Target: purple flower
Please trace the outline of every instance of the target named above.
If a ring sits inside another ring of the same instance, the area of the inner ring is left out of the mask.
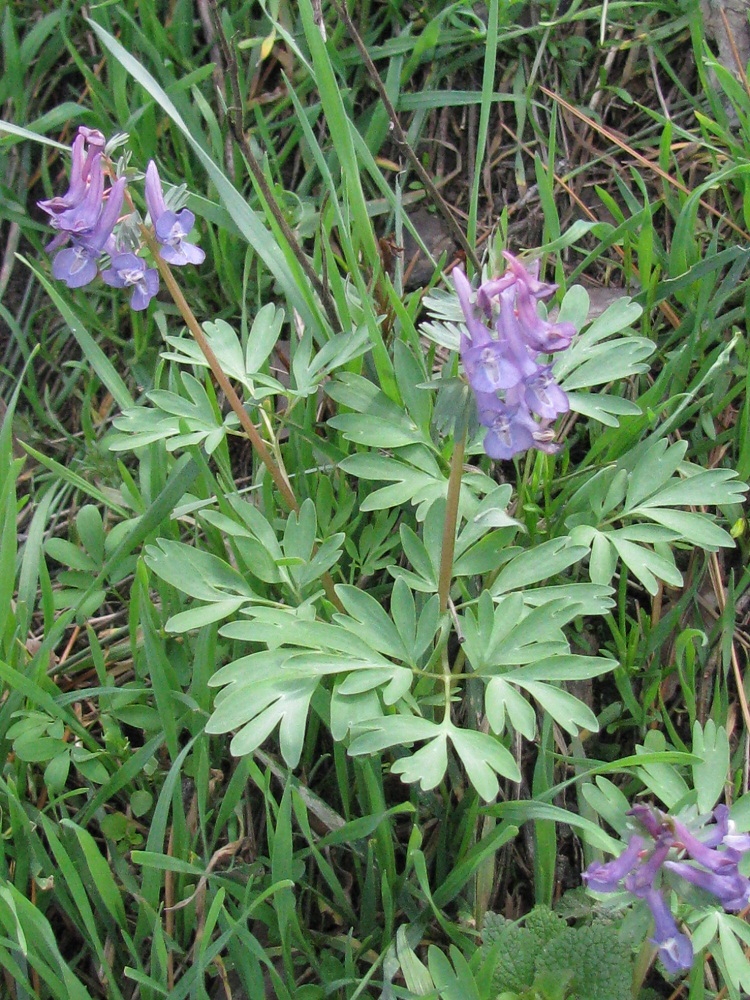
[[[72,147],[72,161],[69,188],[65,195],[37,202],[38,206],[53,218],[52,224],[56,225],[55,218],[78,207],[87,195],[88,183],[95,157],[103,151],[106,139],[98,130],[80,126]]]
[[[477,304],[483,311],[486,315],[488,319],[492,319],[493,309],[493,301],[509,289],[513,288],[516,285],[517,277],[509,267],[502,276],[498,278],[490,279],[479,286],[477,293]],[[456,275],[456,270],[452,273]]]
[[[176,266],[191,264],[200,265],[205,259],[205,254],[203,250],[185,240],[194,226],[195,218],[190,210],[184,209],[177,213],[167,212],[157,221],[155,229],[157,239],[162,245],[161,255],[168,262]]]
[[[73,245],[57,253],[53,261],[52,271],[55,278],[63,281],[71,288],[81,287],[91,282],[96,276],[98,259],[109,240],[121,210],[126,183],[125,179],[121,178],[111,187],[107,201],[102,206],[100,198],[98,215],[91,226],[67,235],[73,235]],[[88,191],[93,189],[93,182]]]
[[[567,349],[570,345],[576,330],[572,323],[566,322],[554,324],[544,320],[539,316],[536,310],[536,304],[532,299],[530,292],[523,284],[519,283],[517,295],[517,311],[519,320],[523,325],[527,340],[532,349],[542,353],[553,353]]]
[[[643,862],[632,871],[624,881],[625,888],[634,895],[643,899],[654,887],[654,882],[664,863],[672,846],[672,841],[669,834],[661,834],[649,859]]]
[[[707,832],[700,834],[698,839],[706,846],[714,847],[720,845],[726,848],[726,853],[732,860],[739,861],[743,854],[750,851],[750,833],[738,834],[736,830],[736,825],[729,815],[729,808],[722,803],[714,810],[713,815],[716,822],[712,827],[706,827]]]
[[[152,297],[157,294],[159,285],[158,271],[153,268],[147,268],[145,261],[141,258],[132,253],[119,253],[112,256],[112,267],[102,272],[102,281],[113,287],[133,287],[130,304],[134,311],[140,311],[146,309]]]
[[[710,847],[696,838],[678,819],[669,819],[674,831],[674,839],[676,846],[684,848],[691,857],[709,870],[719,873],[729,867],[736,867],[736,860],[730,852],[722,852],[715,848]]]
[[[729,819],[729,810],[727,806],[722,804],[716,807],[712,814],[715,821],[713,824],[705,826],[702,830],[698,831],[697,836],[701,843],[709,847],[715,847],[724,843],[725,839],[730,833],[730,824],[733,832],[735,824]]]
[[[528,410],[524,406],[510,407],[495,397],[487,394],[477,394],[478,415],[480,423],[489,428],[483,443],[487,456],[496,459],[509,459],[514,455],[535,446],[535,433],[538,426]]]
[[[516,288],[511,288],[502,293],[499,299],[499,310],[496,321],[496,328],[500,341],[518,369],[524,379],[533,376],[539,367],[535,360],[539,352],[529,346],[526,328],[520,323],[516,310],[517,292]]]
[[[537,366],[536,371],[524,380],[525,400],[529,409],[545,418],[553,420],[560,414],[568,412],[570,407],[567,395],[554,380],[552,373],[552,365],[547,366]]]
[[[466,331],[461,333],[460,354],[466,376],[476,398],[480,423],[489,428],[483,443],[486,452],[491,458],[506,459],[533,447],[551,454],[558,450],[550,422],[569,409],[568,397],[552,378],[551,367],[537,363],[537,355],[567,348],[575,331],[571,324],[548,324],[537,315],[533,302],[553,294],[556,287],[538,281],[538,265],[530,272],[510,254],[505,253],[508,267],[502,277],[484,282],[477,291],[475,305],[471,298],[471,287],[462,269],[453,269],[454,282],[466,323]]]
[[[85,126],[79,126],[78,135],[84,137],[89,148],[94,150],[103,151],[106,144],[106,138],[102,132],[97,129],[89,128]]]
[[[75,242],[73,246],[66,248],[57,253],[52,264],[52,272],[55,279],[63,281],[70,289],[82,287],[93,281],[97,273],[97,261],[98,254],[93,254],[83,243]]]
[[[463,365],[471,386],[475,393],[491,393],[517,385],[522,380],[522,373],[505,352],[502,345],[488,338],[483,344],[472,340],[472,345],[461,353]]]
[[[156,164],[152,159],[148,165],[146,172],[145,191],[146,202],[157,241],[162,245],[161,255],[165,261],[176,266],[182,266],[191,263],[196,265],[202,263],[206,257],[204,251],[195,245],[185,241],[196,221],[193,213],[186,209],[175,213],[167,209]]]
[[[457,295],[462,309],[469,334],[468,338],[462,334],[462,343],[481,342],[483,338],[491,339],[491,333],[482,320],[476,316],[476,311],[471,302],[472,288],[462,268],[455,268],[452,273]]]
[[[735,865],[721,874],[710,871],[705,871],[686,862],[674,862],[668,861],[664,863],[664,868],[676,874],[692,884],[716,897],[726,911],[737,912],[745,908],[750,902],[750,880],[740,874]]]
[[[543,419],[537,425],[537,429],[533,432],[534,444],[534,448],[543,452],[551,455],[559,453],[562,447],[561,443],[555,441],[555,430],[550,421]]]
[[[593,891],[608,893],[618,891],[619,883],[639,864],[640,854],[644,845],[643,839],[637,835],[632,835],[625,850],[614,860],[606,863],[592,862],[582,877],[588,888]]]
[[[92,161],[88,186],[83,197],[67,208],[52,215],[51,220],[51,225],[67,234],[80,236],[92,232],[96,225],[102,211],[102,203],[104,191],[104,177],[101,162],[101,155],[97,154]]]
[[[72,146],[72,161],[69,188],[65,195],[42,201],[37,202],[38,206],[48,214],[54,217],[79,205],[85,196],[87,188],[86,179],[83,174],[85,137],[79,132]]]
[[[691,968],[693,960],[693,949],[689,938],[679,931],[671,911],[662,894],[655,889],[651,889],[644,896],[653,916],[655,924],[655,932],[652,941],[659,948],[659,956],[668,973],[675,974],[685,970]]]
[[[627,814],[627,815],[636,817],[654,839],[658,839],[665,828],[663,822],[656,817],[651,807],[643,803],[637,803]]]
[[[536,258],[527,269],[510,251],[503,251],[503,255],[508,265],[508,272],[512,273],[518,284],[526,287],[531,295],[537,299],[549,298],[557,289],[558,285],[539,281],[540,261]]]
[[[491,279],[480,286],[477,295],[477,301],[487,314],[491,317],[492,300],[511,287],[525,288],[529,294],[538,300],[550,297],[557,289],[557,285],[542,282],[538,280],[540,265],[539,260],[532,262],[527,269],[514,255],[507,251],[503,251],[503,256],[506,260],[508,266],[504,274],[500,278]]]

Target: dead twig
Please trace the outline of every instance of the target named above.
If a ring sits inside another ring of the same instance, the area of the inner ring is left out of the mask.
[[[445,220],[456,242],[463,250],[475,269],[480,271],[480,264],[475,252],[455,218],[450,208],[409,143],[408,138],[401,125],[395,108],[391,102],[385,87],[364,43],[345,6],[337,0],[332,0],[334,8],[346,27],[359,52],[368,73],[379,94],[390,120],[394,136],[425,188],[431,200]]]

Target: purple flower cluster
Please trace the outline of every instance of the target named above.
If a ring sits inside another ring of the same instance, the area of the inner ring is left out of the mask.
[[[59,232],[46,247],[48,252],[56,252],[52,265],[52,274],[71,288],[83,287],[93,281],[100,272],[105,283],[113,287],[132,288],[131,307],[137,311],[145,309],[159,288],[158,271],[137,254],[141,247],[139,239],[131,236],[138,229],[123,224],[121,216],[127,183],[124,177],[117,178],[105,187],[106,178],[115,174],[106,153],[106,139],[100,131],[80,126],[72,147],[72,164],[68,191],[65,195],[38,202],[39,207],[50,217],[50,225]],[[200,264],[205,258],[204,251],[185,240],[194,224],[194,215],[186,209],[176,213],[167,209],[156,164],[151,160],[146,171],[145,196],[156,241],[160,244],[160,255],[171,265]],[[100,264],[108,258],[110,266],[99,272]]]
[[[582,876],[589,890],[605,893],[614,892],[623,888],[638,898],[644,899],[651,910],[655,925],[654,942],[666,969],[672,974],[690,968],[693,960],[693,949],[689,938],[679,930],[663,893],[657,884],[658,875],[677,876],[710,894],[726,911],[737,912],[750,905],[750,880],[739,872],[738,863],[750,847],[750,835],[737,833],[726,806],[720,805],[713,812],[714,822],[706,825],[697,836],[676,818],[665,815],[644,804],[639,804],[630,811],[647,833],[651,843],[638,834],[632,835],[624,852],[616,859],[607,863],[593,862]]]
[[[559,415],[569,410],[569,399],[552,377],[552,364],[539,364],[538,357],[567,349],[576,331],[572,323],[549,323],[537,314],[537,303],[553,294],[557,286],[538,281],[538,261],[530,272],[512,254],[504,252],[508,267],[501,277],[484,282],[477,291],[475,305],[471,300],[471,287],[462,269],[453,269],[454,283],[465,318],[467,331],[461,334],[460,355],[467,378],[476,398],[479,422],[488,428],[484,441],[485,452],[494,459],[507,459],[532,447],[551,454],[558,450],[551,425]]]

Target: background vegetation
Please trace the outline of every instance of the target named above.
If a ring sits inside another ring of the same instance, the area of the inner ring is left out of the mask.
[[[406,134],[401,140],[340,8],[312,3],[130,0],[100,4],[4,2],[1,12],[0,398],[7,413],[0,436],[0,958],[7,997],[552,997],[742,996],[750,990],[745,919],[713,921],[703,899],[679,910],[697,936],[694,971],[677,980],[655,964],[643,913],[623,925],[578,889],[583,865],[617,848],[634,797],[706,814],[721,797],[749,829],[750,716],[743,677],[748,655],[748,531],[742,484],[750,475],[747,264],[750,221],[750,93],[745,76],[717,63],[693,0],[589,3],[374,2],[350,4],[351,15]],[[496,272],[502,250],[540,249],[545,275],[569,292],[562,310],[590,333],[565,375],[578,406],[560,424],[563,453],[491,464],[470,435],[452,594],[458,618],[435,611],[446,495],[462,388],[453,351],[460,312],[441,271],[475,256]],[[140,170],[154,157],[167,183],[184,186],[207,263],[179,275],[184,292],[276,456],[282,458],[302,513],[290,516],[185,337],[179,312],[166,294],[144,314],[101,283],[73,293],[52,281],[44,248],[50,234],[34,202],[65,190],[69,145],[79,124],[128,135],[129,164]],[[487,702],[479,666],[494,630],[509,667],[559,655],[565,668]],[[510,970],[502,920],[522,919],[534,909],[542,965]],[[334,658],[362,655],[342,642],[345,631],[370,647],[383,672],[357,687]],[[442,768],[415,746],[438,726],[445,694],[454,742]],[[583,979],[564,964],[576,950],[611,954],[626,942],[617,971],[593,964]],[[578,946],[538,927],[551,904],[580,937]],[[433,651],[452,665],[455,679],[430,676]],[[325,571],[341,589],[338,612],[322,593]],[[304,666],[281,682],[279,648]],[[355,727],[381,712],[382,730]]]

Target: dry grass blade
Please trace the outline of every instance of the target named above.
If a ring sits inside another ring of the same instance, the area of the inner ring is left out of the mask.
[[[750,86],[745,68],[739,53],[733,31],[729,23],[725,10],[720,7],[719,12],[726,30],[727,36],[737,68],[738,73],[740,77],[748,97],[750,97]]]
[[[597,222],[597,217],[567,182],[554,171],[552,173],[553,178],[563,189],[587,217],[590,221]],[[680,318],[670,304],[665,300],[659,304],[660,311],[675,330],[680,326]],[[527,154],[531,156],[531,151],[505,123],[501,126]],[[624,253],[622,248],[615,244],[612,249],[624,260]],[[631,270],[636,279],[640,280],[640,276],[637,268],[631,263]]]
[[[596,122],[569,102],[542,85],[540,89],[550,98],[593,130],[625,152],[641,165],[684,194],[688,195],[692,193],[688,187],[662,169],[659,165],[654,163],[627,144],[608,128]],[[719,219],[731,229],[745,241],[750,241],[750,235],[722,212],[704,200],[699,198],[699,204],[711,214]]]

